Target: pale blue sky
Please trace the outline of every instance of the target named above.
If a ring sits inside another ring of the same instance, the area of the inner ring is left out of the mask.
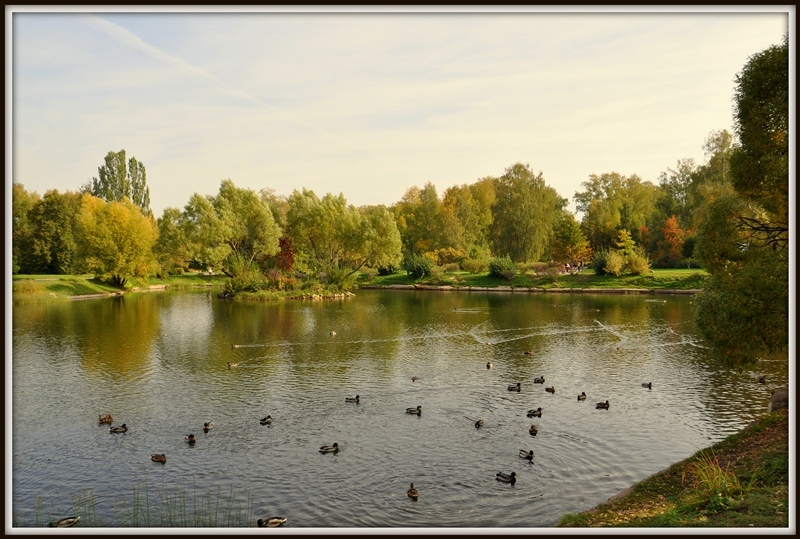
[[[709,13],[673,6],[668,13],[629,6],[581,13],[574,8],[513,7],[515,13],[487,12],[488,8],[464,6],[479,13],[441,12],[387,13],[388,8],[356,7],[374,13],[327,12],[196,12],[223,8],[177,8],[183,11],[120,12],[121,8],[87,7],[95,13],[80,13],[73,7],[54,12],[27,6],[7,7],[6,81],[13,95],[13,117],[13,139],[13,179],[30,191],[75,190],[96,175],[107,151],[124,149],[146,165],[153,212],[159,217],[167,206],[183,208],[193,192],[215,195],[223,178],[255,191],[270,187],[280,196],[305,187],[321,195],[342,193],[351,205],[394,204],[411,186],[432,182],[441,196],[448,187],[502,174],[513,162],[527,163],[575,207],[571,199],[591,173],[617,172],[657,183],[659,175],[685,157],[704,163],[703,142],[712,131],[732,128],[733,80],[750,56],[780,42],[788,31],[794,52],[794,6],[709,8]]]

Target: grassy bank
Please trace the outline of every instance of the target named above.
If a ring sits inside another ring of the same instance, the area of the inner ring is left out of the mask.
[[[487,273],[479,274],[471,274],[467,272],[452,272],[417,280],[407,275],[405,271],[386,276],[376,276],[369,280],[361,280],[361,284],[382,286],[398,284],[402,285],[415,284],[445,285],[465,287],[493,287],[502,286],[552,288],[587,288],[610,289],[633,288],[671,290],[702,289],[708,275],[706,271],[701,269],[657,269],[647,275],[622,275],[618,276],[608,275],[596,275],[593,270],[589,269],[573,275],[552,275],[542,276],[529,272],[517,274],[512,281],[501,278],[490,277]]]
[[[640,482],[624,493],[593,509],[582,513],[565,515],[555,527],[694,527],[745,528],[758,527],[785,528],[789,526],[789,447],[788,410],[784,409],[764,416],[741,431],[679,463]]]
[[[403,271],[387,276],[362,276],[356,285],[374,285],[381,286],[399,284],[403,285],[416,284],[483,287],[511,286],[517,287],[605,289],[633,288],[663,290],[701,289],[708,275],[704,270],[688,269],[671,269],[667,270],[656,270],[648,275],[598,276],[590,269],[574,275],[539,276],[530,272],[517,275],[512,281],[491,277],[487,274],[472,274],[465,272],[444,273],[425,279],[414,279]],[[30,303],[67,300],[77,297],[117,294],[123,291],[95,280],[92,275],[14,275],[12,281],[13,303]],[[165,286],[170,289],[186,289],[198,287],[222,288],[228,278],[224,275],[210,275],[198,272],[188,272],[183,275],[171,275],[162,279],[130,280],[125,292]],[[328,296],[334,294],[321,285],[309,286],[301,290],[269,290],[240,294],[238,299],[269,300],[297,297]]]

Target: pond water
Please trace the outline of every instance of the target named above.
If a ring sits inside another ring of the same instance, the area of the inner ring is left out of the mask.
[[[787,358],[765,361],[743,370],[728,370],[714,363],[693,325],[693,296],[360,290],[351,298],[324,301],[230,302],[205,291],[141,293],[115,298],[14,306],[12,316],[12,509],[15,527],[42,525],[52,518],[87,509],[84,522],[102,526],[159,525],[155,516],[132,515],[145,497],[152,513],[158,501],[183,500],[186,513],[213,499],[217,525],[253,526],[257,517],[286,516],[284,527],[316,528],[417,527],[541,527],[554,525],[562,515],[589,509],[639,481],[742,429],[767,411],[771,389],[788,382]],[[108,413],[129,430],[113,435],[97,416]],[[517,474],[514,486],[495,480],[499,471]],[[321,454],[318,448],[338,442],[338,454]],[[411,482],[420,491],[417,502],[405,495]],[[532,463],[518,456],[522,449],[535,451]],[[166,464],[150,461],[152,453],[165,453]],[[527,418],[526,411],[542,407],[542,417]],[[183,440],[190,432],[198,438],[193,446]],[[406,408],[419,406],[421,415],[406,414]],[[259,420],[269,414],[274,422],[263,427]],[[609,400],[609,409],[596,409],[595,403]],[[89,495],[90,509],[75,502]],[[211,420],[215,428],[205,433],[202,426]],[[360,403],[344,402],[358,394]],[[520,392],[506,387],[520,382]]]

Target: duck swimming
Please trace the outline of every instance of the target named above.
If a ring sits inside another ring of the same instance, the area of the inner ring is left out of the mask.
[[[235,368],[239,366],[239,363],[235,363],[229,362],[227,363],[228,369]]]
[[[190,444],[194,444],[196,441],[195,435],[193,434],[188,434],[190,435],[186,435],[184,438],[185,441]]]
[[[286,522],[288,518],[282,517],[273,517],[266,520],[262,519],[258,519],[257,523],[257,527],[276,527],[280,526]]]
[[[532,417],[541,417],[542,415],[542,409],[540,406],[539,408],[530,410],[527,413],[527,417],[531,418]]]
[[[214,423],[212,422],[205,422],[203,428],[204,432],[206,432],[206,433],[214,427]]]
[[[586,396],[585,392],[582,392],[581,394],[577,396],[577,400],[579,401],[583,401],[586,400],[587,396]]]
[[[111,415],[112,414],[107,414],[103,415],[99,415],[99,420],[98,420],[100,424],[109,424],[113,423],[113,419]]]
[[[642,383],[642,387],[650,389],[652,389],[652,382],[647,382],[649,383]]]
[[[759,383],[765,384],[766,382],[766,376],[761,376],[758,380]]]
[[[555,387],[554,386],[552,387],[545,388],[546,392],[553,393],[554,395],[555,391]]]
[[[527,451],[523,449],[524,450],[520,450],[519,455],[520,457],[525,459],[529,461],[532,461],[534,454],[533,450]]]
[[[493,366],[493,364],[490,360],[488,363],[487,361],[486,367],[487,369],[491,369]]]
[[[521,383],[519,382],[515,384],[517,385],[508,385],[508,388],[507,386],[508,391],[515,391],[520,392],[521,390]]]
[[[481,427],[484,425],[484,421],[483,420],[479,420],[475,423],[475,427],[476,429]]]
[[[357,405],[360,401],[360,397],[361,396],[357,395],[354,397],[346,397],[345,400],[347,402],[353,403],[357,403]]]
[[[529,350],[524,352],[524,355],[533,356],[532,351]]]
[[[529,432],[531,435],[536,436],[538,433],[538,428],[535,424],[530,426]]]
[[[324,446],[320,447],[319,452],[324,453],[337,453],[339,449],[338,443],[334,442],[332,446]]]
[[[509,483],[513,485],[516,483],[516,473],[512,472],[508,474],[501,472],[496,473],[496,480],[503,482]]]
[[[165,455],[166,454],[152,454],[150,459],[154,462],[166,463],[167,459]]]
[[[68,517],[60,519],[60,520],[48,523],[48,527],[73,527],[77,523],[81,516],[75,516],[73,517]]]
[[[542,376],[534,379],[534,383],[543,384],[545,383],[545,379],[544,376]]]
[[[598,402],[596,405],[596,409],[609,409],[609,402],[608,400],[604,402]]]
[[[411,380],[413,381],[411,382],[414,382],[420,379],[416,376],[412,376]]]
[[[413,483],[411,483],[410,486],[409,490],[407,492],[408,497],[409,497],[416,501],[417,500],[419,495],[417,489],[415,489]]]
[[[263,425],[267,425],[272,423],[273,419],[270,414],[260,420],[260,424]]]
[[[109,428],[110,433],[125,433],[128,429],[127,430],[127,426],[124,422],[122,425],[118,426],[113,426]]]
[[[407,414],[421,415],[421,406],[417,406],[416,408],[407,408],[406,411]]]

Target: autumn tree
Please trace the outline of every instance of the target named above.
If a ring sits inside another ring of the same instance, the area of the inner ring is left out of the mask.
[[[60,193],[56,190],[50,190],[27,212],[30,228],[28,257],[25,264],[26,272],[48,274],[70,274],[75,272],[78,266],[77,242],[79,234],[76,230],[76,221],[81,205],[81,194],[73,192]]]
[[[77,221],[78,231],[78,248],[83,270],[94,274],[98,279],[109,282],[120,288],[124,288],[130,277],[146,277],[154,272],[157,266],[152,250],[158,232],[153,220],[143,215],[139,207],[126,198],[121,201],[108,202],[85,193],[81,198],[81,206]]]
[[[571,262],[583,259],[589,257],[590,251],[589,243],[582,231],[578,222],[573,214],[567,211],[562,211],[553,229],[553,236],[551,240],[549,251],[553,260],[561,262]]]

